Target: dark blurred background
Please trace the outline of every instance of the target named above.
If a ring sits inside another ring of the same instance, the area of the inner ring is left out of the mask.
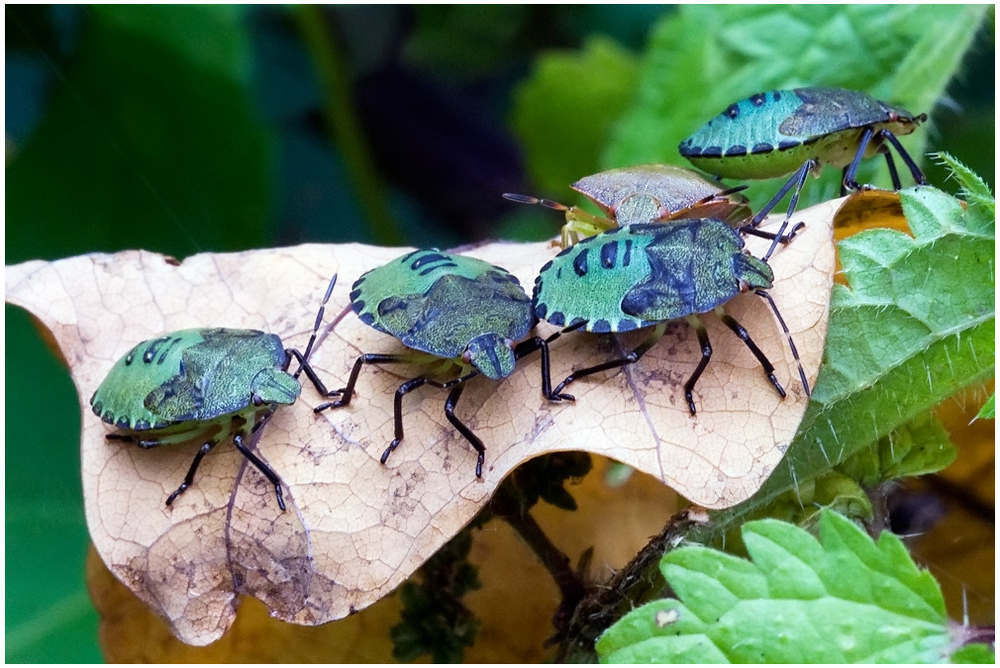
[[[538,207],[520,207],[500,198],[502,192],[530,193],[572,203],[568,183],[608,166],[605,149],[613,123],[631,103],[651,29],[678,9],[651,5],[568,6],[114,7],[7,5],[5,9],[6,138],[5,263],[141,247],[182,258],[193,254],[323,241],[447,247],[490,238],[535,240],[554,236],[561,217]],[[8,661],[98,661],[97,620],[84,589],[83,564],[87,543],[79,469],[79,403],[65,368],[44,343],[25,312],[6,306],[6,657]],[[994,183],[995,68],[992,12],[927,129],[928,150],[947,149]],[[516,111],[530,92],[524,84],[544,67],[557,68],[566,89],[550,102],[551,118]],[[546,140],[552,143],[547,155],[570,165],[566,178],[542,179]],[[608,73],[599,92],[573,74],[590,63]],[[596,120],[592,125],[562,125],[561,104]],[[580,61],[563,65],[554,49],[586,53]],[[932,183],[942,174],[930,169]]]

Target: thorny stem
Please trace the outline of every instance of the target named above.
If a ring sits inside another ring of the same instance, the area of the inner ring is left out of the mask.
[[[345,165],[353,182],[376,244],[391,246],[402,245],[404,240],[399,227],[386,206],[386,198],[354,107],[350,81],[339,49],[325,20],[322,7],[315,5],[297,5],[292,11],[292,15],[312,56],[324,92],[326,121],[334,144],[343,154]]]
[[[677,514],[669,520],[663,530],[646,545],[639,553],[604,586],[594,591],[580,602],[567,626],[567,631],[560,652],[560,660],[570,662],[592,659],[596,640],[601,633],[637,605],[663,590],[666,584],[660,574],[659,565],[662,556],[695,528],[703,524],[707,518],[702,509],[688,509]]]
[[[553,624],[557,630],[553,641],[564,641],[572,615],[585,594],[584,585],[578,573],[572,568],[570,560],[548,537],[527,509],[523,507],[513,486],[512,478],[508,478],[501,485],[491,501],[489,508],[491,514],[507,522],[529,546],[551,575],[561,593],[562,600],[553,617]]]

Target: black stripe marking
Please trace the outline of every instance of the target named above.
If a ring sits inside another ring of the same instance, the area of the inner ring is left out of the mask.
[[[722,148],[718,146],[711,146],[704,149],[701,154],[702,157],[709,157],[709,158],[722,156]]]
[[[746,155],[747,151],[746,147],[742,145],[735,145],[728,148],[725,152],[725,156],[741,156]]]
[[[576,274],[581,277],[585,276],[588,270],[588,265],[587,261],[588,249],[584,249],[573,259],[573,267]]]
[[[774,151],[774,146],[769,143],[758,143],[751,149],[750,153],[755,154],[768,153]]]

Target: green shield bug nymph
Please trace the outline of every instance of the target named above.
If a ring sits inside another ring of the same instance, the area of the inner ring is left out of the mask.
[[[382,465],[403,439],[402,400],[404,395],[425,384],[449,390],[444,409],[448,420],[477,451],[476,476],[481,478],[485,452],[483,442],[453,414],[466,381],[479,374],[496,381],[511,375],[518,359],[540,347],[542,352],[542,390],[545,397],[553,401],[572,400],[572,396],[553,393],[549,377],[547,343],[538,337],[515,343],[526,336],[536,323],[531,303],[516,277],[501,268],[481,260],[431,249],[413,251],[365,273],[354,283],[351,295],[353,309],[362,321],[379,331],[395,336],[406,346],[419,352],[411,354],[363,354],[356,361],[339,400],[316,407],[315,412],[349,405],[362,365],[374,363],[442,362],[428,373],[402,383],[394,394],[394,439],[381,456]],[[443,382],[430,377],[440,375],[457,367],[458,376]]]
[[[808,87],[759,93],[733,104],[679,144],[679,153],[697,167],[720,177],[743,179],[769,179],[795,172],[773,199],[753,218],[751,225],[755,228],[791,188],[795,187],[786,219],[790,218],[807,173],[818,176],[824,163],[843,169],[842,193],[862,188],[854,179],[861,158],[885,155],[894,189],[899,191],[901,182],[887,144],[894,146],[918,185],[926,182],[923,173],[895,137],[911,133],[928,118],[926,114],[914,115],[905,109],[877,100],[866,93],[838,88]]]
[[[576,206],[570,207],[550,200],[515,194],[504,194],[505,198],[519,203],[538,204],[565,212],[566,222],[561,231],[561,247],[568,248],[579,240],[619,226],[652,223],[656,221],[689,218],[719,218],[735,223],[748,219],[751,213],[747,199],[739,193],[745,186],[724,190],[692,170],[670,165],[649,164],[609,170],[585,177],[572,184],[572,188],[586,197],[600,209],[603,215],[593,215]]]
[[[775,376],[774,367],[744,328],[723,310],[723,305],[741,292],[751,289],[768,301],[784,331],[794,358],[799,359],[791,336],[766,289],[772,286],[773,274],[765,260],[750,255],[739,232],[718,219],[676,220],[665,224],[635,225],[602,233],[564,250],[542,267],[534,285],[535,316],[565,329],[559,333],[580,329],[600,333],[613,333],[653,327],[648,337],[625,357],[573,372],[553,390],[558,393],[574,380],[608,369],[636,363],[666,331],[667,322],[684,317],[696,332],[703,356],[683,389],[691,415],[697,413],[692,391],[713,354],[705,327],[695,316],[712,310],[748,346],[781,398],[786,394]],[[799,374],[807,396],[810,390],[800,362]]]
[[[255,330],[212,328],[179,330],[139,343],[115,364],[90,400],[94,413],[120,431],[106,435],[106,439],[133,442],[144,448],[203,440],[182,484],[165,500],[168,506],[193,483],[197,468],[210,449],[224,439],[232,438],[235,448],[273,484],[279,508],[285,509],[280,481],[276,473],[249,449],[244,440],[258,431],[278,406],[293,404],[302,390],[297,378],[303,371],[322,396],[332,396],[307,362],[336,280],[336,274],[331,281],[317,315],[312,335],[304,352],[285,348],[277,335]],[[299,362],[299,368],[293,375],[286,372],[293,358]]]

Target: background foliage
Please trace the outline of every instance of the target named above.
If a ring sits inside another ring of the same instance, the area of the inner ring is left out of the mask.
[[[930,114],[934,123],[915,136],[917,151],[946,149],[994,184],[994,70],[992,9],[977,32],[986,9],[962,7],[703,7],[357,7],[315,8],[6,6],[6,263],[140,247],[177,256],[295,243],[352,241],[449,246],[482,238],[547,238],[560,224],[553,213],[505,203],[499,192],[526,192],[571,203],[567,183],[602,168],[652,160],[680,163],[673,150],[680,138],[738,97],[778,85],[821,84],[855,87]],[[82,584],[87,539],[80,492],[78,402],[68,377],[22,311],[6,306],[6,657],[8,661],[99,661],[95,617]],[[832,194],[832,184],[807,189],[809,202]],[[942,103],[919,92],[947,86]],[[927,169],[931,181],[940,185],[944,172]]]

